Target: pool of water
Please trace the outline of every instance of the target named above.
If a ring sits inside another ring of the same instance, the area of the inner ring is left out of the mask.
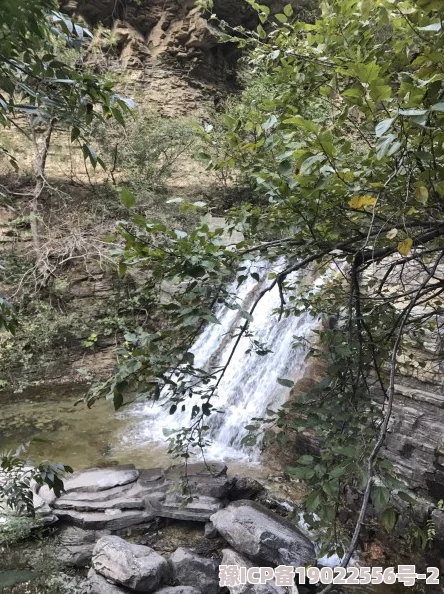
[[[27,570],[9,570],[11,571],[0,572],[0,592],[4,588],[9,587],[26,582],[33,580],[37,575],[35,572]]]

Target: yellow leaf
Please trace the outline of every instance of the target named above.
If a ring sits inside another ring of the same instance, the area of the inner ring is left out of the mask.
[[[426,204],[428,199],[429,195],[428,189],[424,186],[418,186],[415,191],[415,197],[417,201],[424,205]]]
[[[407,238],[402,241],[398,243],[397,249],[399,253],[403,256],[407,256],[410,252],[413,244],[413,240],[411,238]]]
[[[392,228],[386,235],[386,237],[390,240],[394,239],[398,233],[398,229],[396,228]]]
[[[350,200],[349,204],[352,209],[360,209],[366,206],[372,206],[376,203],[376,199],[374,196],[368,195],[364,195],[360,196],[355,196]]]

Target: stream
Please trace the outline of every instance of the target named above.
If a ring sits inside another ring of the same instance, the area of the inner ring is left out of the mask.
[[[99,402],[90,409],[82,404],[74,406],[75,402],[84,394],[80,386],[45,387],[28,389],[24,394],[2,399],[0,423],[0,451],[29,442],[28,453],[31,460],[47,460],[68,464],[77,469],[89,467],[131,463],[139,468],[166,467],[174,462],[168,454],[166,439],[174,432],[189,423],[192,405],[199,401],[191,397],[184,412],[168,415],[169,403],[138,402],[115,414],[109,402]],[[239,472],[261,478],[271,472],[261,464],[259,443],[253,448],[244,447],[241,442],[246,432],[244,428],[255,417],[263,416],[268,408],[278,408],[288,398],[289,388],[277,383],[278,378],[300,379],[304,371],[306,352],[303,346],[293,347],[296,337],[308,337],[317,322],[307,315],[285,318],[277,322],[274,313],[279,307],[280,299],[277,287],[264,295],[257,308],[250,328],[252,336],[242,338],[230,366],[219,385],[214,405],[223,412],[213,413],[209,421],[211,444],[206,452],[206,460],[224,461],[233,473]],[[215,312],[220,324],[210,324],[201,334],[192,348],[196,366],[207,370],[224,365],[230,355],[237,330],[243,320],[239,310],[219,306]],[[249,271],[259,273],[261,279],[259,283],[250,276],[239,288],[235,286],[242,309],[248,310],[268,281],[269,268],[259,263]],[[348,587],[348,592],[383,594],[399,592],[400,588],[388,586]],[[265,357],[249,352],[253,338],[272,351]],[[164,400],[168,398],[168,393],[163,393]]]

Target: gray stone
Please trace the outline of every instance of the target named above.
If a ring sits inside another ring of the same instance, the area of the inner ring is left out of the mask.
[[[217,530],[211,521],[210,521],[205,524],[204,534],[207,539],[212,539],[216,538],[219,534]]]
[[[143,500],[141,499],[125,497],[111,499],[106,501],[88,501],[86,497],[88,493],[85,494],[85,500],[81,500],[59,499],[55,501],[54,508],[57,509],[73,509],[79,511],[89,511],[94,512],[99,511],[105,511],[108,509],[118,509],[122,510],[129,509],[144,509],[145,507]]]
[[[64,489],[66,493],[76,492],[80,491],[87,492],[96,492],[105,490],[135,482],[139,476],[139,472],[134,468],[127,467],[99,468],[76,472],[69,476],[64,482]]]
[[[287,594],[287,592],[291,592],[291,588],[276,586],[274,580],[266,584],[243,584],[236,586],[229,586],[228,589],[231,594]],[[232,549],[225,549],[222,551],[223,555],[221,565],[236,565],[240,567],[245,567],[248,569],[255,565],[247,558]]]
[[[111,510],[107,513],[93,512],[82,512],[74,510],[56,510],[56,514],[59,519],[79,527],[91,530],[118,530],[146,522],[152,519],[155,515],[152,510],[135,510],[129,511]]]
[[[87,594],[129,594],[131,591],[125,588],[118,587],[114,584],[107,581],[104,577],[98,574],[92,567],[88,573],[88,577]]]
[[[215,560],[202,557],[191,550],[180,547],[170,557],[169,562],[172,578],[175,583],[195,587],[201,592],[207,594],[217,594],[219,591],[219,584],[218,571],[219,563]]]
[[[250,477],[234,477],[228,493],[228,498],[232,501],[254,499],[266,491],[265,490],[264,486],[256,480]]]
[[[114,583],[139,592],[152,592],[161,586],[168,574],[168,563],[164,558],[149,547],[132,544],[116,536],[105,536],[98,541],[93,550],[92,565],[95,571]]]
[[[312,543],[301,531],[289,522],[272,513],[263,506],[252,501],[238,501],[212,515],[210,519],[221,535],[239,552],[246,555],[257,562],[272,566],[283,565],[301,566],[313,561],[315,557],[315,551]]]
[[[148,497],[145,501],[146,504],[151,504],[156,516],[160,517],[191,521],[206,522],[210,519],[210,516],[219,510],[224,505],[216,498],[200,496],[196,498],[190,503],[184,503],[185,499],[181,494],[170,493],[162,500],[153,500]]]
[[[84,530],[80,528],[72,526],[68,526],[61,531],[58,537],[58,541],[56,546],[57,554],[57,558],[66,565],[76,567],[86,567],[90,563],[95,544],[98,539],[109,534],[109,531],[100,531]]]
[[[140,494],[141,490],[137,482],[119,486],[102,491],[94,492],[86,492],[84,491],[65,493],[60,496],[56,501],[62,501],[66,500],[73,501],[83,501],[86,499],[90,502],[105,502],[115,498],[128,497],[132,497]],[[56,499],[55,495],[52,504]]]
[[[434,509],[431,515],[431,519],[435,525],[436,531],[436,535],[435,537],[438,542],[442,544],[444,543],[444,511],[438,509]]]
[[[167,588],[163,588],[160,590],[155,590],[157,591],[153,594],[202,594],[200,590],[196,590],[196,588],[192,588],[191,586],[171,586]]]

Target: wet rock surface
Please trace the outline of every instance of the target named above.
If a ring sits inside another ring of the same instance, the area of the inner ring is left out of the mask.
[[[315,557],[315,551],[313,545],[305,535],[292,524],[274,514],[258,503],[247,501],[238,501],[231,504],[224,509],[211,516],[212,523],[222,536],[239,552],[258,562],[274,566],[281,565],[301,566],[313,561]]]

